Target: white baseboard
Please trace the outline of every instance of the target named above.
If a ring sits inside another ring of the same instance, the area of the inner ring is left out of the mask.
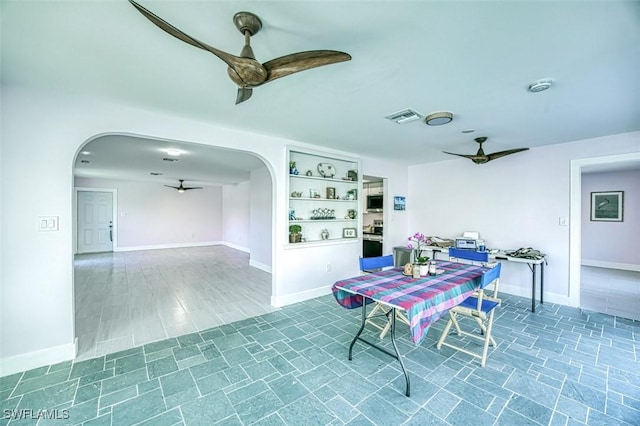
[[[304,301],[318,297],[327,295],[332,293],[331,286],[324,286],[318,288],[290,294],[279,296],[271,296],[271,305],[275,307],[281,307],[292,304]]]
[[[586,266],[600,267],[603,268],[615,269],[631,271],[640,272],[640,265],[622,263],[614,262],[602,261],[583,259],[582,258],[581,265]]]
[[[231,248],[248,253],[250,253],[250,252],[249,248],[232,243],[226,242],[221,242],[220,244],[224,245],[230,248]]]
[[[530,284],[526,287],[504,283],[501,279],[499,286],[499,294],[504,293],[531,299],[531,288]],[[569,297],[566,295],[562,295],[545,291],[544,294],[544,301],[551,303],[569,306]],[[536,304],[539,303],[539,282],[536,288]]]
[[[66,344],[40,350],[14,356],[2,358],[0,361],[0,377],[2,377],[16,373],[26,371],[31,369],[45,366],[75,359],[77,352],[77,339],[72,343]]]
[[[271,266],[252,260],[250,260],[249,265],[256,268],[264,271],[268,273],[272,273]]]
[[[219,245],[224,243],[218,241],[212,241],[208,242],[186,243],[161,244],[157,245],[134,246],[128,247],[119,247],[114,249],[115,252],[124,252],[133,251],[150,250],[163,249],[182,248],[197,247]]]

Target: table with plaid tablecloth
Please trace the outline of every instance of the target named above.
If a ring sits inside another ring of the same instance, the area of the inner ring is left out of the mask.
[[[409,396],[409,379],[395,343],[395,309],[405,310],[410,324],[410,329],[413,342],[417,345],[422,342],[428,331],[429,326],[448,312],[448,310],[457,305],[473,294],[479,285],[481,276],[488,268],[481,266],[439,260],[435,262],[440,274],[415,278],[403,275],[403,268],[394,268],[337,281],[332,287],[333,294],[339,304],[349,309],[363,307],[361,328],[351,344],[348,357],[351,359],[352,348],[356,340],[360,340],[396,358],[400,362],[407,381],[407,396]],[[396,353],[394,354],[360,337],[365,324],[366,305],[372,302],[382,303],[394,311],[388,317],[392,323],[391,338]]]

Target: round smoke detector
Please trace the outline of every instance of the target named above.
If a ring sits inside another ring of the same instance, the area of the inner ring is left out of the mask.
[[[542,91],[546,90],[551,87],[552,83],[552,79],[543,79],[535,81],[528,86],[528,90],[533,93],[541,92]]]

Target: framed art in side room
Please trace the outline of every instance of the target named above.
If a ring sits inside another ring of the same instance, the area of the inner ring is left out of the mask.
[[[357,238],[357,235],[356,228],[343,228],[343,238]]]
[[[591,192],[591,206],[590,211],[591,213],[590,220],[593,221],[623,222],[623,203],[624,191],[608,191],[606,192]]]

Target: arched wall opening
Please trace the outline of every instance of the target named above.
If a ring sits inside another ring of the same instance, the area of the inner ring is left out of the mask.
[[[245,254],[235,259],[249,259],[249,267],[263,270],[252,274],[260,280],[269,279],[269,293],[265,299],[268,306],[275,293],[275,279],[272,273],[274,242],[274,200],[275,194],[273,169],[263,157],[251,152],[171,139],[166,139],[135,134],[105,133],[90,138],[79,147],[74,158],[73,221],[73,256],[79,252],[79,242],[84,234],[78,221],[78,194],[108,193],[113,195],[112,217],[113,229],[113,256],[120,257],[149,251],[178,252],[193,248],[202,256],[207,247],[225,247]],[[78,321],[80,315],[87,315],[87,306],[77,306],[79,294],[78,269],[74,261],[74,337],[87,340],[79,330],[86,321]],[[77,341],[79,359],[88,358],[86,342]],[[185,179],[184,186],[195,188],[180,194],[176,189],[179,179]],[[110,350],[128,348],[121,339]],[[102,341],[109,332],[95,330]],[[166,153],[170,150],[180,151],[180,156],[173,157]],[[82,259],[98,258],[102,255],[88,255],[86,251]],[[101,329],[112,313],[112,308],[102,321]],[[91,267],[84,263],[82,279],[86,279],[86,269]],[[170,331],[157,339],[172,337]],[[206,254],[215,257],[217,248]],[[99,345],[98,352],[92,351],[91,355],[101,355]],[[231,313],[225,312],[227,318],[233,318]],[[224,300],[228,304],[233,304],[233,300]],[[120,308],[120,315],[128,315]],[[138,346],[134,340],[130,347]],[[179,161],[164,161],[168,158]],[[86,289],[82,280],[81,289]]]

